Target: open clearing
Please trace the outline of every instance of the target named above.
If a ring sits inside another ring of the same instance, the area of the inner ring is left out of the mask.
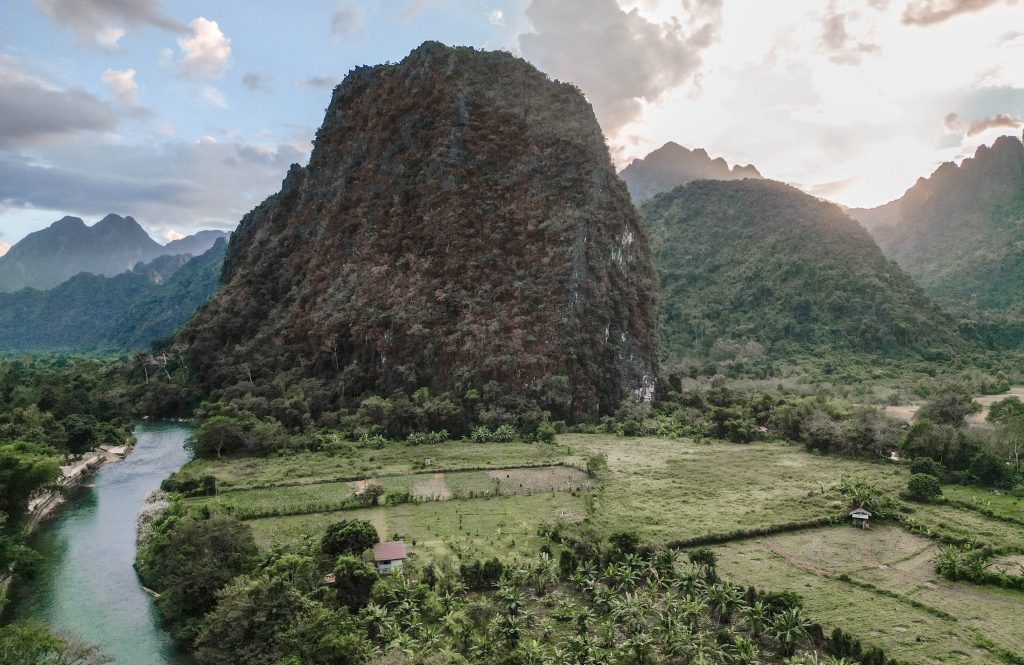
[[[1008,392],[992,395],[976,395],[974,399],[982,407],[981,411],[968,417],[968,422],[973,425],[987,426],[986,419],[991,405],[998,401],[1014,396],[1024,400],[1024,386],[1013,386]],[[896,405],[887,406],[883,409],[887,414],[904,422],[910,422],[922,405],[916,404]]]
[[[1024,594],[945,580],[936,576],[931,561],[935,544],[891,526],[879,526],[866,530],[843,526],[734,542],[718,548],[721,574],[736,582],[768,589],[789,588],[801,594],[812,614],[825,624],[846,626],[901,659],[917,663],[996,663],[1004,661],[990,650],[982,647],[986,639],[1011,652],[1024,654],[1024,616],[1021,611]],[[839,578],[846,574],[852,583]]]

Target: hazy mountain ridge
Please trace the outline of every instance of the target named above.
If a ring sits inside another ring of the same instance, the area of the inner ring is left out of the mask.
[[[618,173],[629,189],[632,198],[638,205],[655,195],[695,180],[734,180],[747,178],[762,179],[761,173],[752,165],[741,166],[735,165],[730,168],[727,162],[722,158],[711,159],[704,149],[690,150],[673,142],[669,142],[640,159],[636,159]]]
[[[966,159],[959,165],[944,163],[929,178],[922,178],[899,199],[873,209],[856,209],[849,212],[872,232],[886,256],[895,261],[935,297],[974,311],[1024,314],[1024,146],[1018,137],[1002,136],[990,146],[979,147],[974,157]]]
[[[90,227],[81,218],[68,216],[39,231],[32,233],[13,245],[7,253],[0,257],[0,292],[11,292],[26,287],[49,289],[81,273],[88,273],[109,277],[132,270],[140,263],[148,263],[162,256],[188,254],[196,256],[210,249],[216,240],[228,234],[220,231],[205,231],[162,245],[153,240],[134,218],[110,214]]]
[[[777,357],[797,351],[836,349],[883,354],[945,354],[975,346],[949,327],[948,318],[907,275],[885,258],[866,231],[837,207],[782,183],[767,180],[697,181],[657,196],[642,206],[661,285],[659,321],[663,357],[706,356],[717,342],[754,340]]]
[[[153,280],[153,269],[138,269],[110,277],[87,273],[81,273],[52,289],[40,290],[28,288],[12,293],[0,293],[0,352],[125,350],[148,347],[152,340],[167,337],[183,325],[199,305],[206,301],[216,288],[227,244],[226,239],[218,239],[208,251],[195,258],[179,255],[172,257],[175,263],[188,259],[164,280]]]
[[[590,415],[611,410],[627,395],[643,394],[653,386],[655,355],[653,272],[644,231],[624,185],[617,178],[592,109],[575,86],[553,82],[529,64],[506,53],[479,51],[427,42],[398,64],[356,68],[335,91],[307,169],[294,166],[279,191],[244,218],[232,241],[220,290],[183,333],[198,377],[209,388],[230,386],[254,373],[257,384],[288,370],[325,381],[337,402],[369,390],[378,394],[425,385],[443,390],[467,374],[473,382],[493,380],[514,391],[537,390],[548,377],[567,376],[573,413]]]

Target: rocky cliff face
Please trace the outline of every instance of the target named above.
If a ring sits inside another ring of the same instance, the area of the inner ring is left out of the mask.
[[[226,387],[251,377],[258,384],[293,369],[333,387],[333,399],[340,403],[364,393],[497,382],[509,390],[530,394],[555,375],[568,377],[573,417],[586,418],[611,410],[625,397],[648,395],[654,383],[653,275],[645,233],[624,184],[617,178],[593,110],[574,86],[552,81],[529,64],[508,54],[447,47],[428,41],[398,64],[356,68],[335,90],[308,167],[293,166],[280,191],[247,215],[232,239],[219,292],[194,318],[183,335],[198,375],[207,388]]]

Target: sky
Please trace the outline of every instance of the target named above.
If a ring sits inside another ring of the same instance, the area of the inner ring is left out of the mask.
[[[278,189],[290,163],[305,164],[333,87],[355,66],[398,61],[425,40],[514,52],[557,79],[576,82],[592,103],[619,167],[671,140],[741,164],[752,163],[765,175],[845,205],[872,206],[892,200],[944,161],[959,161],[1002,134],[1020,135],[1024,124],[1024,0],[433,0],[251,0],[247,2],[177,0],[5,0],[0,7],[0,250],[69,213],[93,223],[109,212],[133,216],[161,243],[202,228],[233,229],[242,215]]]

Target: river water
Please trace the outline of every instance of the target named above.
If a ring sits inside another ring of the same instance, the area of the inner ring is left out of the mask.
[[[159,487],[161,480],[190,459],[183,445],[191,429],[183,423],[140,423],[136,428],[137,446],[124,461],[104,465],[92,479],[95,487],[82,489],[32,541],[46,560],[38,574],[20,587],[12,609],[13,619],[37,619],[60,631],[67,631],[99,647],[119,665],[181,665],[191,662],[174,645],[169,635],[161,629],[152,598],[143,591],[133,569],[137,514],[147,494]]]

